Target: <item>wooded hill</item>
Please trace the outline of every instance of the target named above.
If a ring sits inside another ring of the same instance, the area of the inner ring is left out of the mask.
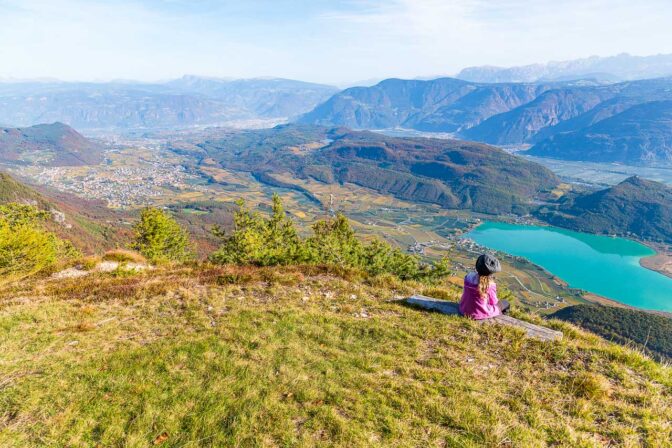
[[[567,199],[556,208],[543,206],[537,213],[540,218],[554,225],[584,232],[601,234],[632,235],[648,240],[672,242],[672,189],[660,183],[636,177],[631,177],[613,187]]]
[[[266,180],[275,173],[289,173],[300,178],[308,178],[327,183],[351,183],[406,200],[433,203],[449,208],[468,209],[485,213],[524,213],[530,209],[532,197],[552,188],[560,182],[555,175],[546,168],[488,145],[461,141],[418,138],[394,138],[371,132],[358,132],[340,128],[288,125],[269,130],[241,132],[220,138],[194,142],[190,145],[174,145],[173,150],[193,156],[199,160],[214,160],[223,168],[257,173],[257,179]]]
[[[672,361],[672,318],[632,309],[591,305],[578,305],[564,308],[554,313],[549,317],[567,321],[595,333],[608,340],[624,344],[633,344],[638,348],[664,361]]]

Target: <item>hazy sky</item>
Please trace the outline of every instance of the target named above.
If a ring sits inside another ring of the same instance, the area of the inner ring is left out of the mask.
[[[407,78],[455,73],[465,66],[488,64],[505,66],[625,52],[638,55],[672,53],[672,0],[351,0],[113,0],[0,0],[0,77],[22,78],[51,77],[70,80],[119,79],[159,80],[191,74],[227,77],[277,76],[330,83],[338,83],[394,76]]]

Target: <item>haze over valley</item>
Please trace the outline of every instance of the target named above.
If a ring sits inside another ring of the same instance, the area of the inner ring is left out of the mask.
[[[230,80],[185,75],[181,78],[163,83],[145,83],[128,81],[95,83],[49,81],[0,82],[0,123],[10,123],[16,126],[27,126],[44,123],[62,122],[81,130],[169,129],[208,125],[229,124],[233,122],[248,123],[247,126],[283,121],[305,112],[326,99],[338,90],[332,86],[282,79],[252,79]]]

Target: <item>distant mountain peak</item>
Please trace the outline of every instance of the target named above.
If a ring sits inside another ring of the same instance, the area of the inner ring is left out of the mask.
[[[660,54],[648,56],[634,56],[627,53],[607,57],[593,56],[580,59],[560,61],[552,61],[542,64],[538,63],[511,67],[480,66],[468,67],[459,72],[455,77],[466,80],[477,82],[527,82],[561,80],[580,79],[584,78],[588,75],[602,74],[607,81],[632,80],[669,76],[672,72],[672,54]]]
[[[652,180],[646,179],[637,175],[632,176],[627,178],[622,181],[613,188],[624,187],[630,187],[640,189],[648,189],[649,191],[662,190],[660,191],[669,190],[672,194],[672,190],[666,185]]]

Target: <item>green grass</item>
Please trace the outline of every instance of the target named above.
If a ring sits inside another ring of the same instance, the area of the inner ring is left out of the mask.
[[[98,274],[82,279],[14,285],[0,292],[0,446],[143,447],[156,445],[172,447],[274,446],[615,446],[669,446],[672,439],[672,371],[643,356],[557,321],[550,325],[565,332],[565,341],[550,343],[529,340],[511,328],[477,325],[469,320],[411,309],[392,300],[395,296],[424,291],[422,285],[386,279],[362,283],[345,271],[340,277],[318,268],[259,269],[196,267],[156,271],[127,278]],[[458,291],[445,287],[430,292],[454,299]]]

